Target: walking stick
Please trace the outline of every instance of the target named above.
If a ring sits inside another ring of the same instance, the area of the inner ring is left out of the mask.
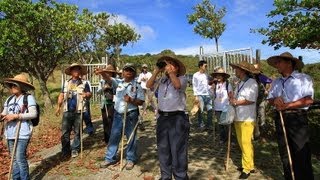
[[[82,98],[81,107],[82,105],[80,112],[81,113],[80,116],[80,157],[82,160],[83,156],[83,111],[84,105],[84,101]]]
[[[13,164],[14,158],[16,151],[16,149],[19,137],[19,134],[21,126],[21,122],[19,119],[17,126],[15,139],[14,144],[13,150],[11,156],[10,166],[9,171],[8,180],[12,179],[11,178]]]
[[[231,123],[228,127],[228,139],[227,150],[226,165],[225,169],[226,167],[226,171],[228,171],[229,163],[230,153],[230,149],[231,135]]]
[[[295,180],[293,168],[292,163],[291,155],[289,147],[288,142],[286,131],[284,124],[283,115],[282,116],[282,111],[279,111],[281,122],[282,127],[284,135],[285,143],[286,143],[286,147],[288,155],[289,163],[291,172],[292,180]]]
[[[132,132],[131,133],[127,142],[127,144],[129,144],[134,134],[139,123],[137,122]]]
[[[120,167],[119,171],[122,171],[123,161],[123,155],[124,139],[125,124],[127,113],[128,108],[128,104],[129,103],[125,102],[125,109],[123,119],[122,121],[123,125],[122,129],[121,142],[121,147],[120,151],[121,149],[120,156]]]

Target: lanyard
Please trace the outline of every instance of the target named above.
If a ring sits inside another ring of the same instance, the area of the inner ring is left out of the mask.
[[[284,80],[285,79],[281,79],[282,87],[282,96],[283,94],[288,98],[289,100],[289,98],[286,92],[285,91],[285,86],[284,86],[286,81],[292,77],[293,76],[289,76],[289,77]]]
[[[244,82],[239,89],[239,85],[241,84],[238,85],[237,96],[238,98],[240,90],[242,89],[245,84],[245,83],[251,78],[247,77]]]

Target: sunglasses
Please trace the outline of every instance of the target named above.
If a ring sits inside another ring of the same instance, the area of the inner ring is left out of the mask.
[[[12,83],[8,84],[8,86],[9,88],[18,87],[16,84],[13,84]]]

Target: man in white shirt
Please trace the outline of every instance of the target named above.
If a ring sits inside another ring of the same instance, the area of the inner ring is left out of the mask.
[[[148,72],[148,66],[147,64],[143,64],[142,67],[141,73],[140,73],[138,78],[137,81],[141,86],[144,92],[145,100],[145,101],[141,107],[140,105],[140,112],[141,112],[139,120],[139,126],[140,130],[144,130],[143,120],[143,116],[147,115],[146,114],[146,112],[149,102],[156,114],[156,108],[155,104],[153,100],[153,93],[150,89],[146,87],[146,83],[150,78],[152,75],[152,73],[150,72]],[[141,110],[142,108],[142,112]]]
[[[207,62],[203,60],[202,60],[198,62],[199,71],[194,74],[192,80],[194,96],[195,96],[195,101],[198,101],[200,105],[200,111],[198,111],[198,127],[202,129],[203,128],[205,127],[207,130],[211,130],[212,126],[212,119],[213,115],[212,104],[212,98],[209,94],[209,91],[210,87],[208,84],[208,75],[206,74]],[[206,108],[207,114],[207,120],[205,125],[204,126],[203,118],[202,119],[204,108]]]

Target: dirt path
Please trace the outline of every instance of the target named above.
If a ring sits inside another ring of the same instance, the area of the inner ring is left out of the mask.
[[[102,128],[101,121],[94,122],[97,130],[94,136],[85,136],[84,143],[84,155],[82,161],[80,157],[65,161],[60,161],[59,156],[60,146],[56,146],[52,148],[44,150],[37,154],[31,161],[31,173],[32,179],[114,179],[128,179],[132,180],[139,179],[143,179],[147,177],[153,177],[159,180],[159,165],[157,157],[156,141],[155,136],[155,120],[145,121],[146,131],[139,131],[139,148],[138,153],[140,157],[139,161],[132,171],[128,171],[124,169],[121,173],[118,172],[119,166],[115,166],[107,169],[99,169],[99,165],[103,160],[106,146],[103,141]],[[238,179],[240,172],[235,169],[241,164],[240,153],[237,143],[232,146],[231,157],[229,163],[229,169],[226,173],[224,164],[226,153],[226,145],[218,145],[218,141],[214,142],[212,133],[202,132],[196,129],[195,125],[191,125],[189,148],[189,178],[198,180],[205,179]],[[277,147],[275,143],[267,143],[255,142],[255,159],[256,173],[252,174],[248,179],[279,179],[281,176],[281,166],[277,151]]]

